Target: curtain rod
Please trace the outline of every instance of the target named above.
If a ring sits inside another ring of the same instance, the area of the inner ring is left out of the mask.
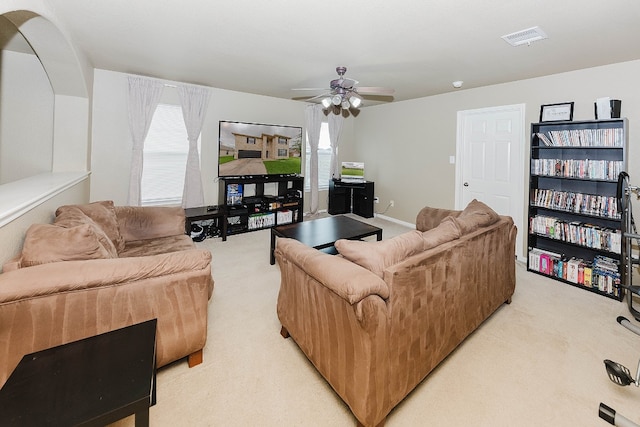
[[[155,77],[147,76],[143,75],[139,75],[128,73],[130,76],[137,77],[142,77],[147,79],[160,81],[163,82],[163,86],[166,87],[176,88],[180,85],[181,86],[189,86],[200,87],[208,89],[213,89],[209,86],[198,84],[184,82],[176,83],[166,83],[166,81],[168,80]]]

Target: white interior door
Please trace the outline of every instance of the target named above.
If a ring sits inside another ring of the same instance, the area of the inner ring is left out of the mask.
[[[516,254],[520,260],[524,260],[522,238],[528,231],[523,225],[524,186],[523,182],[525,137],[524,126],[524,104],[513,105],[458,112],[457,127],[456,196],[456,209],[462,209],[474,198],[484,202],[501,215],[511,216],[518,229],[516,244]]]

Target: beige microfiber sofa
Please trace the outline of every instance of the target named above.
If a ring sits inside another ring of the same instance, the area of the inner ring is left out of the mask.
[[[178,207],[116,207],[111,200],[80,205],[70,205],[57,208],[54,224],[34,224],[27,230],[22,251],[18,256],[4,265],[0,280],[0,386],[4,383],[23,355],[151,319],[157,317],[157,367],[188,356],[190,366],[200,363],[207,334],[207,306],[213,290],[211,271],[211,252],[199,250],[185,233],[184,210]]]
[[[276,310],[282,326],[281,334],[286,338],[290,336],[351,410],[361,426],[382,426],[389,412],[413,390],[429,373],[487,318],[505,302],[510,302],[515,288],[515,244],[516,230],[512,218],[499,215],[475,199],[463,211],[423,208],[416,218],[416,230],[379,242],[340,240],[335,245],[342,256],[330,256],[291,239],[277,240],[276,256],[281,272],[281,283]]]

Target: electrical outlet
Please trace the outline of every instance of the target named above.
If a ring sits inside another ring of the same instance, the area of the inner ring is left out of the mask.
[[[379,203],[379,197],[375,196],[377,197],[374,197],[374,203]]]
[[[391,200],[390,203],[390,207],[394,207],[395,203],[394,200]]]

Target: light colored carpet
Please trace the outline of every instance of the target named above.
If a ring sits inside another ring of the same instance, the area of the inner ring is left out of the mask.
[[[602,361],[607,358],[624,364],[635,374],[640,352],[640,338],[616,323],[618,314],[632,319],[625,304],[527,272],[523,265],[518,264],[516,292],[510,305],[504,305],[418,386],[387,418],[387,426],[607,426],[606,422],[598,418],[598,404],[604,402],[632,420],[640,423],[640,390],[633,386],[621,387],[609,381]],[[157,377],[157,403],[150,411],[150,424],[154,426],[354,426],[356,422],[346,406],[303,355],[292,340],[282,338],[276,312],[276,302],[279,285],[279,267],[269,265],[269,230],[229,236],[225,243],[216,237],[197,244],[212,251],[215,288],[210,304],[208,337],[203,364],[189,370],[186,361],[180,361],[159,370]],[[371,222],[382,227],[386,239],[407,230],[403,225],[373,218]],[[133,418],[129,417],[116,425],[133,426]]]

